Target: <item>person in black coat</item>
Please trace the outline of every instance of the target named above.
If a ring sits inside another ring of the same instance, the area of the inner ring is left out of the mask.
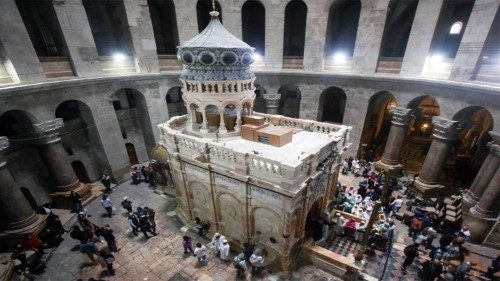
[[[113,233],[113,231],[108,224],[102,230],[102,236],[107,243],[108,247],[111,252],[116,252],[120,250],[117,246],[116,243],[116,238]]]

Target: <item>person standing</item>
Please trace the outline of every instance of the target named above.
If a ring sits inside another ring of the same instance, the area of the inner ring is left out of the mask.
[[[86,254],[89,258],[93,264],[96,264],[97,262],[94,255],[98,254],[98,250],[94,242],[90,241],[80,245],[80,252]]]
[[[128,216],[128,222],[132,229],[133,234],[134,236],[138,236],[139,225],[139,221],[136,215],[131,212],[130,212]]]
[[[154,174],[155,173],[153,167],[152,169],[151,163],[146,169],[147,174],[149,182],[149,184],[151,187],[155,187],[156,185]]]
[[[140,170],[140,171],[144,178],[144,182],[147,183],[149,182],[148,178],[148,174],[146,170],[146,167],[144,166],[142,166]]]
[[[102,195],[101,203],[102,207],[107,211],[109,217],[111,218],[113,214],[112,211],[112,206],[113,206],[111,201],[109,197],[105,194]]]
[[[230,246],[228,243],[227,239],[223,239],[220,248],[220,259],[226,262],[229,261]]]
[[[207,250],[205,246],[200,243],[197,243],[195,248],[194,253],[196,257],[198,262],[203,265],[207,265],[208,263],[207,257],[206,256],[206,252]]]
[[[106,225],[102,231],[102,236],[107,243],[108,247],[111,252],[116,252],[121,250],[117,247],[116,241],[116,238],[113,233],[113,231],[110,227],[109,225],[110,224]]]
[[[254,274],[258,274],[262,272],[262,270],[264,262],[264,258],[260,249],[256,249],[252,255],[251,256],[249,260],[251,264],[252,268],[252,275]]]
[[[72,190],[69,196],[70,201],[74,204],[74,209],[75,213],[78,213],[82,211],[83,209],[83,208],[79,194]]]
[[[192,248],[192,241],[191,237],[187,236],[183,236],[183,238],[182,245],[184,250],[184,254],[188,254],[188,250],[195,256],[194,252]]]
[[[70,237],[80,242],[80,244],[85,244],[88,240],[89,238],[87,234],[83,231],[82,231],[78,225],[74,225],[72,228],[72,230],[70,232]]]
[[[138,185],[140,182],[138,171],[137,172],[136,167],[132,167],[132,169],[130,171],[130,177],[131,175],[132,182],[134,185]]]
[[[139,221],[139,227],[142,232],[147,239],[151,238],[147,235],[148,232],[154,236],[158,235],[157,234],[157,233],[153,231],[151,223],[147,216],[143,214],[140,218]]]
[[[414,217],[411,221],[409,232],[409,236],[413,238],[415,238],[422,228],[423,227],[422,223],[422,219],[419,217]]]
[[[244,253],[240,253],[239,255],[235,257],[234,262],[233,262],[235,267],[237,270],[237,278],[240,279],[244,279],[245,277],[245,273],[247,272],[248,268],[246,264],[246,262]]]
[[[245,255],[245,259],[248,260],[253,253],[255,246],[250,243],[244,243],[243,246],[243,252]]]
[[[115,271],[113,267],[114,257],[111,253],[109,249],[105,247],[98,252],[99,257],[103,259],[107,268],[108,272],[112,275],[115,275]]]
[[[397,213],[400,209],[402,207],[403,201],[400,195],[398,195],[396,199],[390,204],[391,210],[389,214],[390,218],[391,217]]]
[[[111,193],[111,189],[110,185],[111,185],[110,177],[107,175],[103,173],[104,174],[101,174],[100,180],[103,185],[105,188],[106,193]]]
[[[157,233],[156,228],[155,215],[155,211],[152,209],[146,206],[145,208],[144,206],[144,213],[147,217],[151,224],[151,229],[152,227],[153,232]]]
[[[131,213],[132,211],[132,203],[129,199],[128,201],[128,197],[125,196],[122,202],[121,203],[122,207],[127,210],[128,213]]]
[[[406,271],[406,268],[413,263],[413,262],[418,255],[418,248],[419,244],[415,243],[405,247],[404,249],[404,253],[406,257],[401,267],[403,271]]]
[[[217,256],[220,254],[220,248],[222,244],[222,240],[226,239],[225,238],[224,236],[217,232],[218,233],[215,233],[212,239],[211,243],[213,246],[213,248]]]

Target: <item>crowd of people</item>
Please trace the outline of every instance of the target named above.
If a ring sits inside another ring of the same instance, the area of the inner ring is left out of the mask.
[[[141,183],[143,181],[153,187],[156,185],[154,174],[154,171],[151,165],[152,164],[150,164],[146,166],[144,165],[139,168],[137,166],[133,166],[130,170],[130,175],[133,184],[137,185]]]

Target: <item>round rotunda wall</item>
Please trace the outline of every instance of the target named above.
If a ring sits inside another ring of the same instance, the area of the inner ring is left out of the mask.
[[[215,137],[234,136],[239,134],[242,116],[252,114],[255,96],[254,75],[250,68],[254,60],[254,48],[239,39],[227,31],[219,20],[219,12],[210,12],[211,19],[207,27],[199,34],[178,47],[177,57],[183,66],[183,71],[180,77],[182,83],[183,99],[188,110],[188,123],[187,130],[195,134],[206,137]]]

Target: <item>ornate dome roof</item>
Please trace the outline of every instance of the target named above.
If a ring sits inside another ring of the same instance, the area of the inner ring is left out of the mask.
[[[184,67],[184,71],[181,75],[181,79],[192,80],[212,80],[216,81],[231,80],[243,80],[252,79],[256,76],[250,71],[250,65],[254,60],[253,56],[254,48],[253,48],[227,31],[219,20],[217,11],[210,12],[211,20],[206,28],[199,34],[193,38],[187,41],[179,47],[177,55]]]

